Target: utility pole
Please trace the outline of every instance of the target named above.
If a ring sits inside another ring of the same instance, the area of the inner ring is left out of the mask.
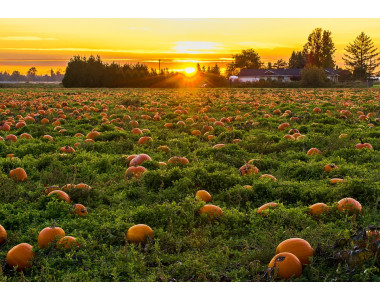
[[[161,73],[160,64],[160,58],[159,61],[159,75]]]

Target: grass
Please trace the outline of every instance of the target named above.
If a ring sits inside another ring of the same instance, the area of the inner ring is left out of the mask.
[[[305,238],[315,250],[313,262],[304,269],[300,278],[289,279],[296,281],[380,281],[379,262],[376,253],[354,264],[354,240],[349,238],[362,228],[379,225],[380,159],[380,132],[378,99],[380,94],[376,89],[191,89],[106,89],[11,88],[0,90],[2,121],[12,117],[17,124],[18,117],[50,108],[48,125],[40,124],[41,118],[18,129],[14,127],[1,135],[28,133],[33,136],[33,140],[0,141],[0,223],[8,232],[8,241],[0,247],[0,281],[268,281],[266,270],[278,244],[283,240],[293,237]],[[54,221],[66,234],[77,238],[82,247],[67,252],[52,246],[39,250],[37,239],[39,232]],[[31,244],[35,253],[32,267],[20,273],[6,265],[6,254],[14,246],[23,242]],[[148,170],[141,179],[124,179],[129,154],[147,153],[153,160],[142,165]],[[134,224],[147,224],[154,230],[154,239],[142,245],[129,244],[125,238],[127,230]],[[46,187],[81,182],[91,185],[92,190],[69,190],[70,204],[44,194]],[[213,221],[198,212],[205,203],[195,199],[195,192],[205,188],[213,197],[212,203],[223,209],[223,216]],[[363,214],[353,215],[339,212],[336,207],[339,200],[351,196],[363,205]],[[297,128],[306,138],[292,141],[283,138],[287,131],[278,131],[278,125],[288,121],[291,116],[300,116],[299,121],[290,123],[290,128]],[[143,145],[138,145],[139,135],[133,135],[126,115],[139,122],[139,129],[148,129],[153,142]],[[331,207],[330,211],[318,218],[308,215],[308,206],[322,201]],[[238,169],[251,159],[261,173],[240,177]],[[24,168],[29,178],[24,182],[16,182],[8,177],[9,171],[18,167]],[[160,166],[157,162],[167,162],[172,155],[186,157],[190,163],[184,166]],[[257,213],[256,209],[267,202],[278,202],[278,207],[263,215]],[[73,203],[83,204],[88,210],[87,216],[80,217],[72,213]],[[224,117],[236,118],[222,128],[214,125],[205,116],[219,120]],[[86,134],[95,129],[102,133],[93,143],[84,143]],[[61,155],[60,147],[81,143],[73,154]],[[374,146],[374,150],[354,149],[360,138]],[[66,132],[59,132],[51,122],[63,114],[67,117],[60,121]],[[213,125],[215,138],[208,141],[203,125]],[[358,111],[375,114],[369,121],[359,121]],[[178,125],[179,115],[173,112],[184,108],[188,113],[180,115],[186,126]],[[323,155],[307,156],[307,151],[313,147],[320,149]],[[329,173],[324,172],[324,165],[335,163],[339,168]],[[344,120],[338,110],[351,110],[353,115]],[[344,184],[331,185],[330,178],[344,178]],[[272,174],[278,181],[258,179],[263,174]],[[170,153],[156,150],[161,144],[170,147]],[[53,136],[55,141],[49,142],[41,137],[46,134]],[[195,128],[203,132],[201,136],[190,135]],[[219,142],[226,146],[217,150],[211,147]],[[153,117],[158,111],[160,122],[143,116]],[[174,124],[172,129],[163,128],[168,121]],[[319,115],[312,112],[317,106],[323,111]],[[281,109],[281,115],[272,114],[275,109]],[[290,115],[283,117],[284,110],[291,110]],[[351,255],[342,259],[342,250]],[[338,138],[341,133],[349,135],[344,139]],[[11,152],[17,159],[6,158]],[[242,139],[239,144],[232,143],[237,138]],[[74,137],[79,131],[85,137]],[[251,185],[253,189],[246,189],[243,185]],[[273,116],[264,118],[265,112]]]

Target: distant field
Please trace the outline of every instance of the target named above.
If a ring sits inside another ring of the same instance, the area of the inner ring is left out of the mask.
[[[379,281],[380,221],[379,207],[380,177],[380,89],[110,89],[0,88],[1,135],[4,140],[0,141],[0,223],[7,232],[7,241],[0,246],[0,281],[274,281],[278,270],[268,275],[268,264],[275,255],[277,244],[294,237],[305,239],[314,250],[313,258],[304,266],[300,277],[292,276],[289,281]],[[31,267],[19,273],[6,263],[7,252],[21,242],[33,245],[34,257]],[[78,244],[66,244],[70,251],[53,243],[41,249],[37,241],[41,230],[54,223],[68,235],[76,238]],[[132,243],[126,231],[135,224],[147,224],[155,234],[139,244]],[[202,214],[206,203],[196,196],[198,190],[206,190],[211,196],[211,203],[222,209],[222,215]],[[24,182],[9,178],[10,171],[22,167],[28,176]],[[322,202],[328,206],[319,216],[311,214],[309,206]],[[344,198],[354,198],[363,206],[341,206],[338,210],[338,201]],[[133,154],[147,154],[152,160],[129,162]],[[88,211],[84,217],[75,213],[74,204],[83,204]],[[70,198],[64,199],[47,193],[57,189],[64,191]],[[258,213],[258,207],[273,201],[278,205]],[[355,149],[362,141],[374,149]],[[310,148],[317,148],[322,153],[310,155]],[[142,173],[125,173],[136,169],[140,164]],[[334,184],[333,178],[344,180]]]

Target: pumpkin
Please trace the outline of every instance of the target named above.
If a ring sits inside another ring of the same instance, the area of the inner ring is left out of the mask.
[[[46,247],[51,243],[57,240],[60,238],[65,236],[65,233],[63,229],[52,224],[52,226],[51,227],[47,227],[40,231],[38,238],[38,246],[42,249]]]
[[[212,200],[212,196],[205,190],[200,190],[196,192],[196,199],[199,199],[207,203],[211,202]]]
[[[33,247],[30,244],[26,243],[22,243],[15,246],[7,252],[6,261],[9,266],[13,268],[13,267],[17,266],[17,270],[20,271],[31,267],[32,261],[34,257]]]
[[[306,240],[299,238],[291,238],[282,242],[277,246],[276,250],[276,254],[278,254],[284,252],[288,252],[294,254],[299,260],[302,264],[309,264],[310,262],[309,257],[313,257],[313,254],[314,250]]]
[[[133,175],[136,178],[140,178],[147,170],[147,169],[141,166],[132,166],[128,168],[125,173],[125,178],[131,178]]]
[[[367,143],[366,143],[360,142],[362,143],[356,144],[355,148],[358,149],[363,149],[365,148],[374,150],[373,149],[373,148],[371,144]]]
[[[57,241],[57,246],[60,248],[64,248],[65,250],[69,250],[73,247],[75,246],[78,247],[80,246],[79,242],[74,237],[70,236],[65,236],[61,238],[60,238],[58,242]]]
[[[22,168],[17,168],[15,169],[10,171],[9,173],[9,177],[14,179],[20,182],[26,181],[27,179],[27,175],[24,169]]]
[[[17,137],[15,135],[11,134],[9,135],[7,135],[5,139],[6,141],[15,142],[17,141]]]
[[[91,132],[86,135],[86,139],[96,140],[94,139],[97,138],[99,136],[100,136],[101,133],[97,131],[93,131]]]
[[[277,179],[272,175],[268,174],[264,174],[260,176],[259,179],[263,179],[267,178],[273,180],[273,181],[277,181]]]
[[[168,161],[169,164],[177,164],[184,165],[189,164],[189,162],[187,158],[185,157],[181,157],[173,156],[175,157],[171,157]]]
[[[246,175],[255,174],[259,173],[259,169],[256,167],[250,164],[246,164],[239,168],[239,174],[242,176]]]
[[[84,216],[87,215],[87,209],[81,204],[74,204],[74,214],[76,214],[80,216]]]
[[[333,184],[335,184],[339,182],[342,183],[344,182],[344,179],[338,178],[333,178],[329,181]]]
[[[41,138],[46,139],[52,141],[55,139],[51,136],[49,135],[45,135]]]
[[[225,144],[217,144],[215,145],[211,148],[216,149],[225,147]]]
[[[201,135],[201,132],[198,130],[194,130],[190,133],[193,135]]]
[[[50,121],[46,118],[44,118],[41,120],[41,124],[49,124]]]
[[[339,169],[337,168],[339,167],[334,164],[327,164],[329,165],[325,165],[324,168],[325,172],[330,172],[334,169]]]
[[[269,209],[269,207],[276,207],[278,204],[274,202],[271,202],[267,203],[263,205],[257,209],[257,213],[263,213],[263,211]]]
[[[51,191],[48,195],[48,196],[57,195],[58,199],[66,201],[68,203],[70,203],[70,198],[68,194],[61,190],[55,190]]]
[[[48,195],[49,193],[55,190],[59,190],[60,189],[59,186],[54,185],[52,186],[51,186],[47,188],[44,190],[44,194]]]
[[[75,188],[77,189],[86,190],[90,190],[91,188],[90,186],[84,183],[80,183],[76,185]]]
[[[20,135],[20,139],[33,139],[32,135],[31,135],[27,133],[23,133]]]
[[[133,128],[131,131],[132,134],[135,134],[139,135],[143,133],[142,130],[141,130],[138,128]]]
[[[223,212],[221,208],[217,206],[208,204],[208,205],[203,206],[200,210],[200,212],[202,215],[206,215],[208,216],[210,220],[212,220],[216,217],[221,217],[223,214]]]
[[[328,206],[326,204],[322,203],[318,203],[311,205],[309,208],[309,213],[314,216],[318,216],[322,214],[324,212],[328,210]]]
[[[268,266],[268,274],[277,274],[276,278],[288,279],[292,276],[299,277],[302,273],[302,265],[298,258],[293,254],[288,252],[284,252],[278,254],[273,257]]]
[[[145,144],[149,142],[153,141],[151,137],[145,136],[143,137],[142,137],[138,140],[138,144]]]
[[[338,202],[338,206],[337,207],[340,212],[347,211],[350,213],[355,213],[360,212],[362,211],[362,207],[360,203],[356,200],[352,198],[343,198]]]
[[[3,226],[1,224],[0,226],[0,246],[4,244],[6,242],[7,238],[7,233]]]
[[[279,125],[278,128],[279,131],[282,131],[291,126],[290,125],[289,123],[283,123]]]
[[[75,151],[75,149],[69,146],[65,146],[60,148],[61,152],[68,153],[74,153]]]
[[[320,154],[322,153],[319,149],[315,148],[312,148],[308,150],[307,155],[311,156],[314,155]]]
[[[133,158],[132,158],[129,164],[129,166],[138,166],[142,164],[143,162],[148,161],[152,161],[152,160],[149,155],[145,154],[140,154]],[[127,160],[129,158],[128,156]]]
[[[74,184],[67,184],[65,185],[60,189],[65,190],[72,190],[76,188],[76,185]]]
[[[129,242],[137,244],[141,243],[145,243],[148,237],[153,238],[154,233],[152,229],[147,225],[143,224],[139,224],[133,226],[128,229],[126,237]]]
[[[348,137],[348,135],[343,133],[344,134],[340,134],[339,137],[339,139],[346,138]]]

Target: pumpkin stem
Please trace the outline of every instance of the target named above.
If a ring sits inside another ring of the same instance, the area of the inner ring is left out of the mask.
[[[361,137],[359,137],[359,138],[361,142],[361,144],[365,144],[364,143]]]
[[[55,220],[53,220],[51,227],[51,228],[55,228]]]

